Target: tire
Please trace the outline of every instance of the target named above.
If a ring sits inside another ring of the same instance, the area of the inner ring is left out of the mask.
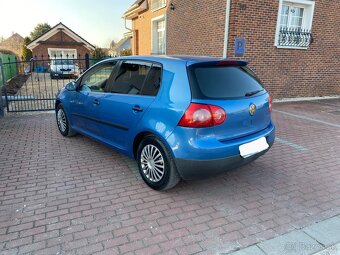
[[[157,137],[153,136],[148,136],[143,139],[139,145],[137,152],[137,160],[140,173],[144,181],[147,185],[153,189],[158,190],[167,190],[173,188],[180,180],[173,157],[167,148]]]
[[[56,109],[56,119],[58,128],[61,134],[64,136],[70,137],[76,135],[76,132],[73,131],[69,123],[69,120],[65,111],[62,105],[63,104],[59,104]]]

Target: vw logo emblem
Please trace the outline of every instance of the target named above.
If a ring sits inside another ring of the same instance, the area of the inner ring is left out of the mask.
[[[252,117],[255,113],[256,109],[256,108],[255,104],[251,104],[249,108],[249,112]]]

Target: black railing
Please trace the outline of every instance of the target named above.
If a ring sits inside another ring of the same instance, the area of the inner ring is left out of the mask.
[[[80,75],[91,66],[99,61],[111,57],[92,58],[87,54],[84,56],[76,56],[72,55],[60,56],[35,56],[29,61],[13,61],[4,63],[0,63],[0,70],[3,75],[6,71],[11,79],[7,80],[1,75],[4,86],[0,86],[2,100],[6,107],[8,112],[44,111],[54,109],[55,97],[59,90],[69,82],[73,80]]]
[[[298,28],[293,28],[281,27],[279,33],[278,46],[297,47],[309,47],[313,40],[312,34],[310,30]]]

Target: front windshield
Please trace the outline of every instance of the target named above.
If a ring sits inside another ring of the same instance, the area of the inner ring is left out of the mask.
[[[55,65],[73,65],[74,63],[75,62],[71,59],[54,59],[56,60],[52,60],[52,64]]]

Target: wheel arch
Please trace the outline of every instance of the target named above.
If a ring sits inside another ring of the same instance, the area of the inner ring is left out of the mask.
[[[61,100],[57,99],[55,103],[55,108],[56,110],[59,105],[60,103],[61,105]]]
[[[171,148],[165,139],[160,135],[150,131],[143,131],[139,133],[138,133],[135,138],[133,142],[133,155],[134,159],[137,159],[137,153],[138,147],[141,142],[145,137],[149,136],[153,136],[159,139],[168,149],[170,153],[174,156]]]

